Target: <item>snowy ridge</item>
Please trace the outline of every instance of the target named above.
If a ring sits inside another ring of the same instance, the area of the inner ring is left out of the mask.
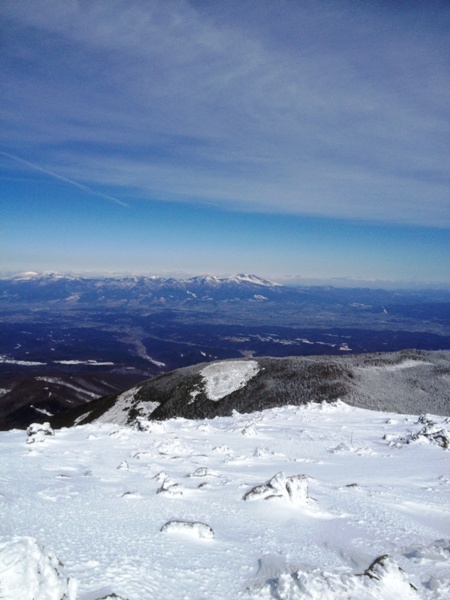
[[[136,401],[136,397],[141,388],[135,387],[124,392],[118,396],[117,400],[112,407],[108,410],[99,418],[99,422],[104,422],[106,423],[111,422],[120,425],[126,425],[129,420],[129,412],[131,408],[138,410],[140,405]],[[146,403],[145,409],[149,415],[159,406],[159,403]]]
[[[448,393],[450,376],[450,351],[436,352],[405,351],[400,353],[372,354],[341,357],[299,357],[244,359],[219,361],[182,368],[138,384],[131,393],[125,392],[127,402],[123,402],[124,395],[95,400],[84,408],[78,409],[57,422],[58,427],[74,424],[84,424],[99,419],[124,424],[135,424],[138,418],[161,420],[177,417],[190,418],[223,416],[230,415],[235,411],[247,413],[283,405],[303,405],[309,402],[328,403],[340,399],[351,405],[376,410],[396,411],[400,413],[435,413],[450,416],[450,398]]]
[[[29,271],[17,273],[13,275],[0,277],[0,279],[18,281],[16,282],[35,281],[50,282],[60,280],[76,281],[74,280],[97,281],[100,285],[109,283],[121,286],[132,286],[146,280],[161,283],[166,282],[195,283],[219,285],[221,284],[232,283],[240,284],[244,283],[268,287],[282,287],[281,284],[250,274],[238,274],[227,277],[220,277],[213,275],[205,275],[192,277],[184,279],[167,278],[156,276],[135,275],[111,276],[106,275],[102,277],[94,276],[88,277],[74,274],[51,271],[38,273],[38,272]]]
[[[242,283],[246,282],[247,283],[258,285],[266,287],[282,287],[281,284],[276,283],[266,279],[264,279],[254,275],[244,274],[237,274],[239,275],[232,276],[225,279],[225,281],[235,282]]]
[[[56,272],[57,271],[49,271],[41,272],[27,271],[23,272],[17,273],[9,277],[1,277],[0,279],[11,279],[17,281],[43,280],[51,281],[60,280],[64,279],[71,280],[80,279],[81,277],[73,274]]]
[[[0,278],[0,294],[3,304],[22,305],[29,306],[33,304],[49,305],[53,308],[65,307],[75,309],[79,307],[108,306],[114,307],[125,306],[136,308],[166,305],[194,309],[200,304],[213,302],[217,303],[240,302],[245,305],[260,301],[254,296],[263,291],[266,298],[273,301],[281,301],[296,295],[294,290],[255,275],[241,274],[228,277],[209,275],[181,279],[152,276],[123,276],[87,277],[54,273],[34,273],[30,272],[11,277]]]
[[[450,514],[447,506],[450,490],[450,451],[432,441],[408,443],[410,436],[427,426],[442,430],[448,427],[445,417],[402,415],[363,410],[339,402],[323,405],[291,406],[209,420],[172,419],[161,423],[141,422],[139,429],[100,423],[58,430],[28,445],[25,431],[0,432],[2,475],[0,482],[0,521],[2,528],[0,567],[7,576],[0,579],[0,598],[29,600],[26,594],[31,575],[24,575],[23,559],[30,565],[50,565],[52,569],[32,567],[33,578],[38,571],[47,591],[78,581],[77,600],[98,600],[109,597],[130,600],[168,600],[210,598],[216,600],[411,600],[447,600],[450,593]],[[61,600],[62,595],[44,595],[43,586],[33,600]],[[19,586],[12,597],[1,586],[14,580]],[[20,560],[10,561],[13,545],[20,541]],[[40,434],[38,426],[30,429],[30,437]],[[244,497],[253,490],[255,495],[250,502]],[[334,452],[337,447],[346,447],[346,452]],[[56,555],[64,568],[53,562]]]

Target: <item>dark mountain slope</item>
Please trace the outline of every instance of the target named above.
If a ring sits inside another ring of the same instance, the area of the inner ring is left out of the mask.
[[[201,418],[229,415],[235,410],[239,412],[250,412],[283,405],[298,405],[310,402],[331,402],[340,399],[351,405],[369,409],[408,413],[429,413],[450,415],[450,352],[403,351],[398,353],[355,355],[343,357],[302,357],[246,359],[202,364],[177,370],[145,382],[119,395],[102,398],[55,420],[54,425],[58,426],[88,423],[97,420],[122,424],[133,424],[139,419],[161,420],[174,417]]]
[[[60,413],[81,405],[84,407],[95,399],[103,397],[108,394],[115,394],[142,379],[137,376],[109,373],[97,375],[87,372],[82,372],[72,375],[55,371],[39,375],[30,375],[12,376],[3,380],[3,386],[0,390],[0,430],[25,427],[34,422],[47,421]]]

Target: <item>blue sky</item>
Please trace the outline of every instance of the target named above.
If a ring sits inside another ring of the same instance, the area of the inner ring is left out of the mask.
[[[251,272],[268,277],[364,284],[450,284],[450,126],[450,5],[446,2],[251,1],[103,0],[3,0],[0,11],[2,25],[0,167],[0,271],[37,270],[167,273],[218,273]]]

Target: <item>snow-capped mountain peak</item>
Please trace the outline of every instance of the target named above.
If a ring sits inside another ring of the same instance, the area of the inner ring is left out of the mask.
[[[36,272],[31,271],[27,271],[25,272],[21,272],[16,274],[11,277],[11,279],[16,280],[26,280],[33,279],[39,276],[40,275]]]
[[[234,284],[241,285],[245,285],[249,284],[267,287],[281,287],[280,284],[262,278],[255,275],[240,273],[238,274],[226,277],[219,277],[211,275],[197,276],[184,281],[189,283],[205,285],[211,285],[216,286]]]
[[[281,285],[266,279],[264,279],[252,274],[242,274],[242,273],[228,278],[229,281],[234,281],[242,283],[249,283],[262,286],[269,287],[281,287]]]
[[[33,272],[35,271],[26,271],[17,273],[11,276],[10,279],[14,281],[40,281],[38,280],[46,281],[50,281],[61,280],[65,279],[70,280],[80,279],[80,276],[72,274],[65,273],[65,274],[55,271]]]
[[[223,280],[222,280],[216,276],[208,275],[204,275],[206,276],[197,276],[190,278],[186,280],[179,280],[191,284],[212,285],[216,285],[220,284]]]

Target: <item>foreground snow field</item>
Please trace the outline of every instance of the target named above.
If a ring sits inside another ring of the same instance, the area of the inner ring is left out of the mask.
[[[199,421],[140,422],[139,430],[101,423],[54,431],[0,432],[0,599],[5,600],[75,600],[94,600],[111,597],[135,600],[302,599],[448,599],[450,595],[450,451],[444,448],[450,426],[445,417],[418,417],[367,411],[338,404],[278,408],[257,413]]]

